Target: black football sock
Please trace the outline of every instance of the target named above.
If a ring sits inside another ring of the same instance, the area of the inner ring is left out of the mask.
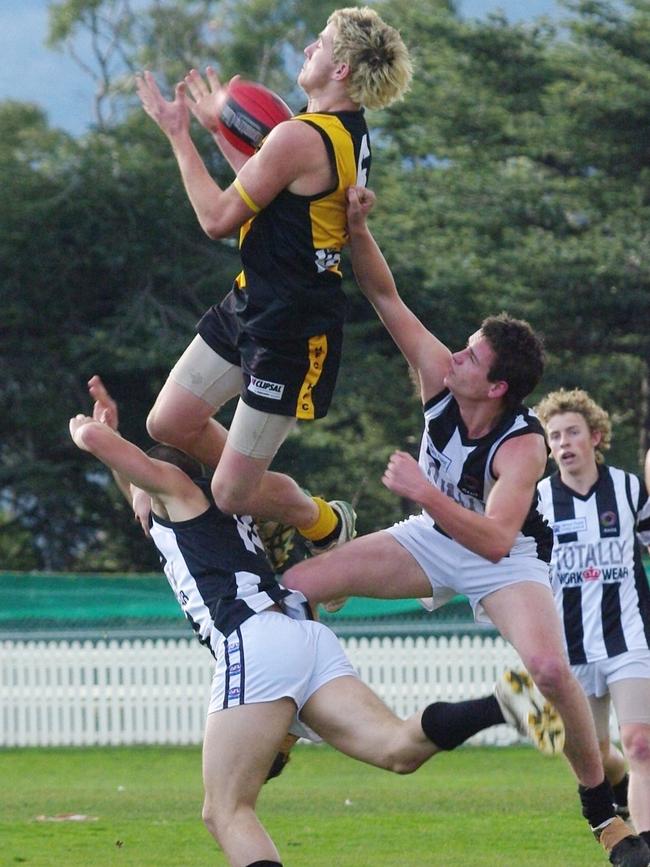
[[[446,702],[437,702],[430,705],[422,712],[421,724],[425,735],[442,750],[452,750],[480,731],[495,725],[504,723],[505,720],[494,695],[481,698],[452,703]]]
[[[622,780],[617,783],[612,785],[612,789],[613,791],[615,804],[620,807],[628,807],[628,796],[629,776],[626,772]]]
[[[605,778],[602,783],[597,786],[588,788],[580,784],[578,790],[582,806],[582,813],[589,823],[592,829],[598,828],[602,824],[615,817],[614,802],[613,794],[611,786]]]

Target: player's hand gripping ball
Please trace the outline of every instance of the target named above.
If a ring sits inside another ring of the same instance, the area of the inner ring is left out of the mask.
[[[277,124],[290,118],[293,114],[284,101],[271,90],[258,83],[242,79],[236,76],[227,86],[227,97],[219,117],[219,129],[226,139],[238,150],[247,155],[253,154],[262,141]]]

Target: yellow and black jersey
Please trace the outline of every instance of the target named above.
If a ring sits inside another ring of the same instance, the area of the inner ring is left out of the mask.
[[[290,122],[308,123],[321,134],[337,181],[331,188],[313,196],[300,196],[284,190],[265,208],[243,225],[240,234],[240,249],[243,268],[235,282],[236,308],[244,329],[257,336],[276,337],[286,332],[296,337],[326,332],[335,327],[340,328],[345,315],[345,297],[341,287],[341,251],[346,242],[346,189],[352,185],[366,185],[371,159],[368,133],[363,110],[326,113],[305,113],[294,116]]]

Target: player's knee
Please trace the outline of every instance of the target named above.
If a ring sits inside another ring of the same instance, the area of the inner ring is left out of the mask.
[[[223,817],[220,813],[215,803],[206,799],[203,804],[202,813],[202,820],[209,833],[219,842],[221,842],[225,822]]]
[[[650,765],[650,726],[646,724],[629,724],[621,727],[621,739],[623,748],[626,756],[631,766],[638,765]]]
[[[553,654],[538,654],[530,659],[528,663],[528,670],[537,686],[546,698],[552,700],[561,695],[566,685],[571,679],[570,669],[564,658]]]
[[[244,496],[233,486],[229,482],[215,475],[212,480],[211,485],[211,489],[214,500],[218,508],[226,514],[234,515],[248,514],[248,495]]]
[[[150,411],[147,417],[146,424],[146,428],[150,437],[158,442],[163,442],[177,447],[181,447],[180,441],[181,437],[181,433],[177,425],[172,424],[168,414],[155,405]]]

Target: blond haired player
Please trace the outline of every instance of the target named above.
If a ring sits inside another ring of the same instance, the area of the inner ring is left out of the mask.
[[[175,445],[216,469],[211,485],[218,506],[229,513],[246,513],[297,527],[318,552],[354,536],[354,512],[349,504],[310,497],[288,476],[266,471],[279,447],[298,420],[324,417],[330,404],[339,366],[345,305],[339,256],[346,241],[346,188],[366,184],[372,155],[363,107],[382,108],[402,97],[411,80],[411,62],[399,34],[368,7],[334,10],[318,38],[304,49],[305,59],[297,78],[308,99],[305,111],[275,127],[255,154],[247,159],[219,134],[216,120],[227,93],[213,69],[207,68],[207,82],[194,70],[177,87],[173,101],[164,100],[151,74],[139,78],[138,91],[144,108],[169,139],[190,201],[205,232],[216,240],[239,230],[242,268],[226,298],[206,312],[198,326],[198,334],[173,369],[148,417],[148,430],[155,439]],[[222,190],[211,177],[189,135],[190,110],[212,133],[238,175],[230,186]],[[212,416],[223,404],[240,395],[231,428],[227,432]]]

